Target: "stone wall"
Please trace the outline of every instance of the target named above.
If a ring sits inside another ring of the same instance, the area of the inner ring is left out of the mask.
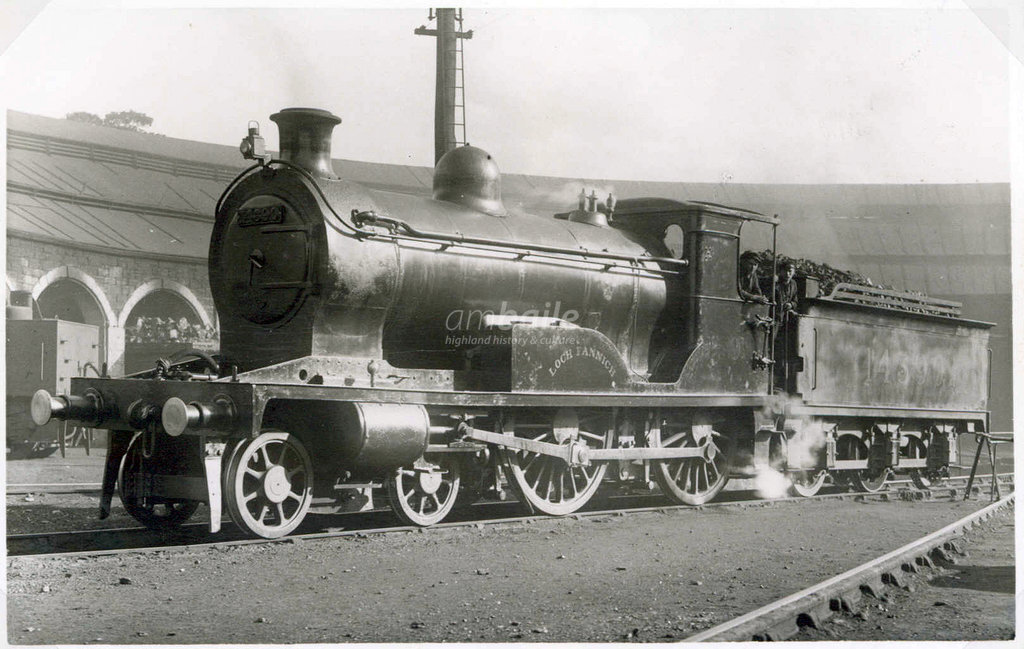
[[[101,325],[103,356],[102,361],[107,362],[113,374],[122,371],[125,340],[124,324],[131,309],[142,297],[156,290],[169,290],[179,294],[195,309],[205,323],[216,325],[216,315],[210,291],[205,260],[165,260],[129,254],[112,254],[101,251],[64,246],[23,237],[8,231],[7,267],[7,289],[13,291],[29,291],[37,298],[48,287],[59,281],[70,279],[97,301],[104,321],[91,323]]]

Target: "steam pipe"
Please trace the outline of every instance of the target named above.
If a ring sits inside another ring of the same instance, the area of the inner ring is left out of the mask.
[[[358,226],[364,223],[381,223],[391,225],[404,230],[414,237],[464,244],[475,244],[577,256],[628,261],[635,263],[650,262],[662,263],[684,267],[689,265],[689,260],[659,257],[641,257],[602,251],[594,251],[524,243],[514,243],[500,240],[418,230],[403,220],[391,217],[381,216],[369,211],[360,212],[353,209],[352,220]]]

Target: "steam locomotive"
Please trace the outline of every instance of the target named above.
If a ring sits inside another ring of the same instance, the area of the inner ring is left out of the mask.
[[[603,483],[659,488],[672,501],[693,505],[715,498],[730,477],[781,472],[803,496],[815,493],[827,478],[855,489],[879,490],[894,471],[907,471],[922,486],[941,479],[956,458],[957,435],[987,430],[988,323],[963,319],[955,302],[843,283],[824,295],[813,278],[798,278],[796,308],[787,318],[770,300],[746,301],[738,290],[743,230],[763,229],[775,242],[778,218],[716,204],[655,198],[607,199],[582,195],[575,210],[546,218],[504,206],[497,163],[484,151],[468,146],[453,149],[436,164],[431,199],[367,188],[333,175],[330,134],[341,119],[324,110],[291,107],[272,115],[280,130],[279,158],[269,156],[255,125],[239,147],[254,164],[232,182],[218,201],[209,254],[209,279],[221,326],[221,350],[216,357],[200,351],[129,377],[74,378],[68,395],[35,394],[31,408],[36,423],[63,418],[110,431],[99,515],[108,515],[115,486],[128,513],[152,528],[180,526],[204,502],[210,507],[210,532],[219,531],[222,509],[247,533],[270,538],[295,531],[313,504],[332,503],[350,490],[379,486],[404,522],[426,526],[437,522],[477,491],[508,483],[527,508],[556,516],[582,508]]]

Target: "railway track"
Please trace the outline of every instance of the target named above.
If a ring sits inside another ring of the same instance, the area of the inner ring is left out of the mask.
[[[79,483],[14,483],[6,485],[6,495],[21,495],[45,493],[49,494],[78,493],[97,493],[101,491],[101,482],[81,482]],[[910,480],[905,479],[889,480],[886,485],[894,485],[909,484]],[[968,475],[949,476],[946,481],[964,481],[968,480]],[[970,470],[970,466],[958,465],[953,468]],[[985,479],[989,474],[980,472],[978,479]],[[727,485],[725,492],[730,491],[731,485]]]
[[[1011,493],[996,502],[932,533],[875,559],[748,613],[686,638],[688,642],[784,641],[796,635],[804,625],[818,628],[838,611],[857,612],[864,594],[880,599],[885,587],[905,588],[909,579],[928,572],[938,565],[956,563],[956,556],[965,554],[961,536],[969,530],[1015,504],[1015,494]]]
[[[455,529],[463,527],[524,524],[549,518],[545,515],[509,515],[518,505],[513,502],[487,502],[464,508],[449,521],[427,528],[391,524],[395,519],[388,509],[343,516],[345,528],[337,527],[338,515],[310,516],[305,528],[317,527],[316,531],[300,532],[281,539],[255,539],[247,536],[227,522],[216,540],[210,540],[207,523],[192,523],[171,531],[158,532],[140,527],[126,527],[60,532],[16,534],[6,536],[8,557],[95,556],[193,548],[282,543],[397,533],[428,532],[432,529]],[[778,506],[790,506],[813,500],[920,500],[942,498],[953,500],[964,497],[964,485],[951,484],[924,491],[912,487],[909,480],[891,481],[888,491],[873,493],[844,492],[819,494],[810,498],[792,497],[765,500],[750,492],[734,491],[724,495],[732,498],[696,507],[669,504],[660,496],[625,496],[607,499],[604,507],[577,512],[573,517],[623,516],[642,512]],[[983,495],[990,486],[990,479],[976,478],[972,495]],[[1001,487],[1012,489],[1013,473],[999,474]]]

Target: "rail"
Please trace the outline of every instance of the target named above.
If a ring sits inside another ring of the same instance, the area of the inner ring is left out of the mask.
[[[838,283],[825,299],[840,302],[865,304],[876,307],[946,317],[961,317],[962,303],[912,293],[846,283]]]
[[[480,511],[464,520],[443,522],[426,528],[405,525],[374,527],[381,514],[391,515],[386,508],[345,515],[368,521],[370,525],[354,524],[350,518],[341,529],[327,525],[326,531],[301,533],[274,539],[244,537],[235,532],[232,524],[226,525],[227,535],[212,540],[206,532],[208,524],[204,522],[186,523],[169,536],[141,527],[96,528],[87,530],[33,532],[7,535],[7,551],[10,558],[52,556],[77,557],[137,553],[178,548],[221,547],[245,545],[259,545],[396,533],[417,532],[422,533],[428,530],[491,526],[559,519],[544,515],[529,515],[491,518],[479,516]],[[817,495],[810,497],[785,497],[766,500],[761,498],[749,499],[723,500],[696,506],[661,503],[652,506],[634,505],[578,511],[569,517],[577,520],[653,512],[665,513],[673,511],[694,512],[752,507],[798,506],[809,501],[861,501],[926,500],[934,498],[957,500],[961,487],[948,486],[929,490],[905,489],[872,493],[849,492]],[[616,501],[631,503],[664,497],[656,495],[647,496],[619,495],[608,497],[609,505]],[[508,508],[516,503],[490,501],[473,505],[483,511]],[[66,545],[80,543],[86,538],[92,549],[69,549]],[[136,535],[141,537],[141,545],[136,545],[127,538]],[[1013,473],[1000,474],[1012,485]],[[152,539],[163,539],[154,545]],[[107,541],[113,547],[103,547]]]
[[[880,592],[883,581],[897,586],[904,580],[903,575],[916,572],[933,564],[932,556],[948,559],[948,551],[957,551],[957,545],[951,540],[980,522],[988,519],[1015,501],[1012,493],[1004,498],[945,527],[873,560],[746,614],[686,638],[688,642],[720,642],[762,640],[786,640],[797,633],[801,622],[817,625],[838,609],[855,607],[862,590]]]

